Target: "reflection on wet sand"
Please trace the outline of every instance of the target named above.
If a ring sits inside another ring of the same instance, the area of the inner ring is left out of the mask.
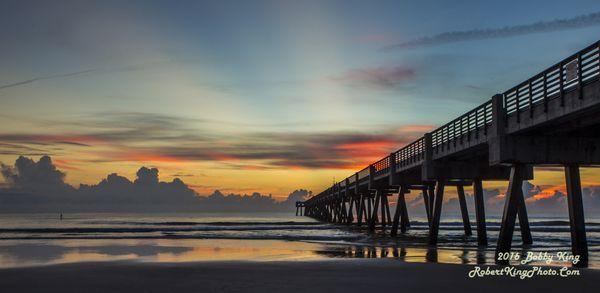
[[[6,241],[0,243],[0,267],[30,266],[67,263],[127,260],[146,262],[179,262],[244,260],[251,261],[281,261],[322,259],[327,257],[316,253],[317,250],[322,250],[324,245],[316,243],[294,242],[270,240],[177,240],[157,239],[159,240],[135,240],[111,242],[107,240],[80,240],[24,241],[16,242]]]
[[[349,258],[372,258],[393,259],[401,261],[416,263],[474,264],[494,264],[494,250],[479,248],[451,249],[435,247],[415,247],[394,245],[350,244],[272,240],[190,239],[153,239],[121,240],[117,241],[103,239],[101,240],[64,240],[4,241],[0,242],[0,267],[30,266],[80,262],[114,261],[121,260],[145,262],[186,262],[209,261],[295,261]]]
[[[353,246],[333,247],[329,247],[325,250],[320,250],[316,253],[329,257],[336,258],[391,258],[409,262],[463,264],[484,264],[493,263],[493,254],[483,249],[474,250],[444,249],[435,248],[395,247],[361,246]]]

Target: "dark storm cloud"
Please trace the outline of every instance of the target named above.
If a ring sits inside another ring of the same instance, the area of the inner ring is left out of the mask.
[[[66,174],[58,169],[49,156],[44,156],[38,162],[25,157],[19,157],[13,166],[0,165],[0,172],[6,183],[0,186],[0,211],[6,212],[57,211],[66,211],[70,212],[83,211],[154,211],[158,212],[177,211],[262,211],[285,210],[293,208],[296,201],[305,199],[311,193],[306,190],[297,190],[291,193],[284,202],[276,202],[271,195],[265,195],[255,192],[249,195],[232,194],[224,195],[217,190],[207,197],[201,197],[178,177],[169,182],[159,181],[159,169],[153,168],[141,167],[136,174],[136,179],[132,181],[115,173],[109,175],[98,183],[90,185],[82,184],[77,189],[64,182]]]
[[[558,19],[547,21],[542,21],[534,23],[522,25],[509,26],[501,28],[481,29],[477,29],[462,31],[454,31],[446,32],[431,36],[424,37],[387,46],[382,49],[387,50],[412,48],[467,41],[501,38],[523,35],[539,33],[558,31],[582,28],[593,26],[600,25],[600,12],[596,12],[588,14],[581,15],[570,18]]]
[[[16,188],[34,191],[49,190],[53,192],[58,191],[67,191],[71,188],[64,183],[65,173],[57,169],[48,156],[44,156],[37,162],[25,157],[21,156],[16,160],[14,167],[3,165],[5,164],[0,165],[0,172],[7,183]]]

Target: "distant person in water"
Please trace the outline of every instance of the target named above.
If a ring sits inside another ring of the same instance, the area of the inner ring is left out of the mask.
[[[60,220],[64,219],[63,218],[63,214],[61,212],[60,214]]]

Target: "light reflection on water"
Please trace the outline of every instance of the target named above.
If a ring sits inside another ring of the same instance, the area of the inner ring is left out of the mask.
[[[179,262],[244,260],[251,261],[272,261],[311,260],[329,258],[316,252],[325,245],[322,244],[273,240],[223,240],[151,239],[133,240],[121,239],[117,241],[111,240],[87,240],[50,240],[44,241],[34,240],[6,241],[0,242],[0,267],[30,266],[82,262],[110,261],[129,260],[144,262]]]
[[[389,237],[389,227],[385,234],[380,231],[374,234],[367,233],[363,227],[321,223],[305,217],[296,217],[285,214],[245,215],[187,215],[103,214],[68,214],[62,221],[49,214],[21,214],[17,215],[0,215],[0,267],[25,266],[92,261],[179,262],[241,260],[256,261],[283,261],[370,258],[384,258],[409,262],[431,262],[461,264],[494,264],[494,250],[499,228],[498,219],[491,216],[488,222],[489,247],[483,249],[478,247],[475,235],[465,236],[459,218],[447,218],[442,224],[437,248],[429,247],[427,243],[427,224],[423,219],[415,217],[408,232],[397,237]],[[550,217],[530,220],[535,244],[530,247],[520,245],[520,236],[517,229],[513,243],[513,251],[547,251],[554,253],[561,251],[570,251],[570,236],[567,222],[560,218]],[[600,219],[592,219],[587,223],[588,241],[590,252],[590,268],[600,268]]]
[[[202,240],[186,239],[174,239],[94,240],[86,239],[84,240],[50,240],[4,241],[0,242],[0,268],[84,262],[120,261],[181,263],[182,262],[215,261],[302,261],[336,259],[349,259],[382,258],[414,263],[477,264],[494,264],[494,252],[490,249],[451,249],[435,248],[359,245],[273,240],[236,240],[226,239],[222,240],[206,239]],[[563,263],[553,263],[553,265],[567,265]]]

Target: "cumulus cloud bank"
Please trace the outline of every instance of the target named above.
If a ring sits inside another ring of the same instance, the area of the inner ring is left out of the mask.
[[[6,182],[6,186],[0,189],[0,211],[7,212],[31,212],[35,211],[54,212],[94,211],[111,212],[177,212],[210,211],[214,212],[223,211],[243,211],[247,212],[288,210],[293,208],[296,201],[304,199],[310,192],[306,190],[296,190],[289,195],[288,199],[282,202],[275,201],[271,195],[263,195],[256,192],[251,195],[243,195],[235,194],[223,195],[218,189],[211,195],[207,197],[200,196],[180,179],[176,178],[169,182],[159,181],[159,170],[155,168],[140,167],[136,175],[136,179],[132,181],[115,173],[109,175],[97,184],[89,185],[81,184],[77,189],[64,182],[66,174],[56,167],[49,156],[42,156],[38,162],[22,156],[16,160],[14,166],[0,165],[0,172]]]

